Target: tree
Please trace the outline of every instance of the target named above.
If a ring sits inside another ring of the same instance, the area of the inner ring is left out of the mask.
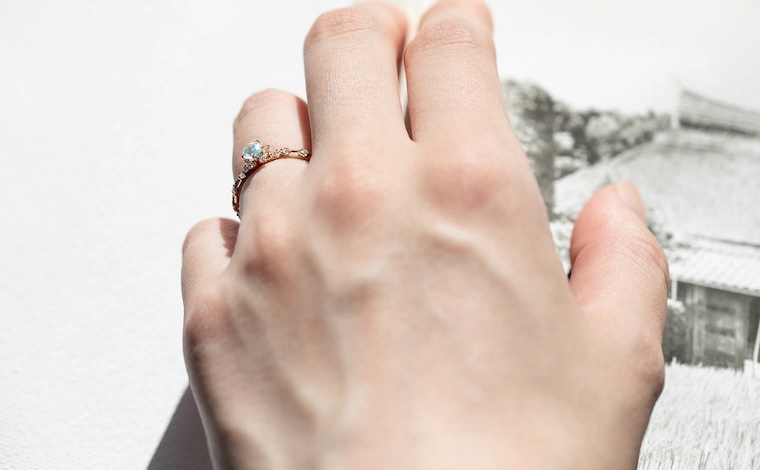
[[[553,201],[554,163],[556,152],[554,137],[556,128],[557,114],[555,107],[555,102],[551,95],[539,86],[533,83],[508,80],[502,84],[512,125],[529,159],[539,184],[549,214],[552,214]]]

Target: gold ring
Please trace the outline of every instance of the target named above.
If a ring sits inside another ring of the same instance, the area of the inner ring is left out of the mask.
[[[244,147],[241,157],[245,163],[240,173],[237,177],[232,188],[232,201],[233,209],[239,217],[240,215],[240,193],[245,180],[255,172],[259,168],[265,164],[281,158],[295,158],[308,161],[311,155],[309,151],[304,148],[296,150],[292,150],[288,148],[281,148],[274,150],[270,150],[270,145],[263,145],[257,140],[250,143]]]

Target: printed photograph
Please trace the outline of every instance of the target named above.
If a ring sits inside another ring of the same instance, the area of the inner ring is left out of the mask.
[[[567,272],[570,268],[569,246],[574,222],[585,202],[603,185],[626,180],[634,182],[646,203],[648,225],[666,251],[670,270],[670,295],[663,351],[667,366],[665,388],[652,417],[642,448],[639,469],[748,469],[760,466],[760,336],[758,332],[760,313],[760,93],[755,85],[760,79],[760,60],[755,52],[760,44],[760,35],[747,18],[759,18],[760,10],[748,2],[699,4],[642,2],[621,10],[617,3],[577,2],[565,3],[566,21],[580,23],[586,28],[578,36],[544,37],[532,48],[552,51],[545,66],[532,68],[530,62],[522,65],[520,79],[504,78],[503,85],[512,123],[530,159],[550,215],[553,236]],[[576,6],[588,15],[569,16]]]

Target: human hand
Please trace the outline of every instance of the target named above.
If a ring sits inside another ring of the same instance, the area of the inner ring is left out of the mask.
[[[269,90],[249,97],[235,122],[234,175],[240,171],[242,146],[255,139],[277,146],[313,148],[311,162],[283,158],[265,165],[247,181],[242,194],[240,223],[221,219],[203,222],[190,230],[184,247],[183,280],[186,361],[217,468],[446,468],[634,468],[650,413],[663,385],[662,335],[668,286],[666,257],[644,223],[644,209],[635,188],[627,183],[600,189],[577,218],[571,249],[573,276],[567,280],[556,254],[537,184],[508,120],[496,68],[489,12],[479,0],[440,1],[421,20],[418,33],[404,52],[406,26],[403,16],[391,6],[371,2],[320,16],[306,40],[305,59],[308,105],[287,93]],[[409,103],[407,129],[399,100],[398,63],[405,60]]]

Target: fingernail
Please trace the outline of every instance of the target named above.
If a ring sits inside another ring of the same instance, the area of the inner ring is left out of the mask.
[[[640,194],[636,186],[630,181],[624,181],[613,185],[622,201],[632,210],[637,214],[642,221],[646,222],[646,211]]]

